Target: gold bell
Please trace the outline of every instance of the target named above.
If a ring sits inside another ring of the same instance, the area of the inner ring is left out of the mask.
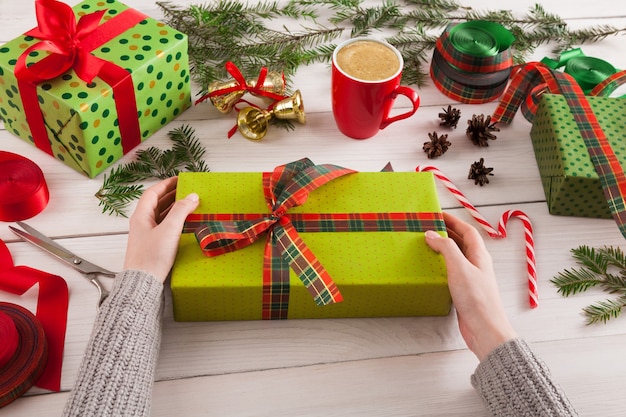
[[[255,88],[280,95],[284,95],[285,91],[286,85],[284,77],[281,73],[274,71],[268,71],[262,86],[256,86],[257,80],[247,80],[247,85],[251,88]]]
[[[302,124],[306,123],[303,103],[300,91],[298,89],[292,96],[277,102],[271,110],[259,109],[255,107],[246,107],[239,112],[237,122],[238,128],[241,134],[246,138],[253,141],[259,141],[266,135],[270,119],[274,117],[281,119],[295,120]]]
[[[226,114],[230,112],[235,104],[238,102],[245,93],[245,90],[240,90],[220,95],[211,96],[210,99],[214,106],[221,112]],[[217,91],[239,86],[239,82],[232,80],[227,82],[217,81],[212,82],[208,87],[208,92],[211,93]]]

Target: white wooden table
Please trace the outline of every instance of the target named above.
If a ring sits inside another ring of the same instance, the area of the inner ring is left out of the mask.
[[[582,244],[624,246],[624,240],[611,220],[556,217],[548,213],[529,136],[530,124],[519,115],[511,126],[504,128],[488,148],[477,148],[464,135],[465,122],[473,114],[490,114],[497,104],[455,105],[463,111],[459,128],[448,133],[453,147],[440,159],[428,160],[422,149],[428,133],[438,129],[438,111],[452,102],[430,85],[420,91],[422,106],[412,118],[392,125],[370,140],[356,141],[343,136],[335,127],[330,110],[330,70],[325,64],[302,67],[293,83],[303,93],[308,123],[291,132],[273,129],[261,143],[250,142],[237,135],[229,140],[226,136],[235,116],[222,116],[206,102],[187,111],[139,147],[170,147],[166,132],[188,122],[208,149],[207,162],[212,171],[262,171],[305,156],[318,163],[333,163],[363,171],[378,171],[389,161],[397,171],[410,171],[420,164],[433,164],[447,174],[494,225],[505,210],[515,208],[525,211],[534,222],[540,303],[537,309],[529,309],[521,222],[511,221],[507,239],[493,240],[484,235],[493,257],[506,310],[519,333],[529,341],[551,369],[577,409],[584,416],[624,416],[626,317],[601,325],[586,326],[581,308],[605,297],[604,292],[592,291],[564,299],[549,281],[559,271],[574,266],[569,250]],[[445,317],[186,323],[172,321],[170,290],[166,291],[163,338],[154,388],[153,415],[285,416],[427,416],[488,415],[468,379],[478,363],[458,333],[454,312]],[[91,181],[0,128],[0,149],[20,154],[36,162],[44,171],[52,198],[46,210],[27,222],[86,258],[112,270],[121,269],[128,228],[127,219],[102,214],[94,195],[102,183],[102,174]],[[33,417],[59,415],[71,389],[96,315],[96,289],[75,271],[14,237],[5,223],[0,223],[0,238],[7,243],[15,262],[63,276],[71,289],[61,393],[51,393],[33,387],[25,397],[0,410],[3,416]],[[604,23],[626,27],[626,3],[604,0],[594,2],[545,0],[544,8],[565,18],[574,28]],[[33,1],[0,0],[0,44],[35,26]],[[623,35],[582,47],[586,54],[608,60],[619,68],[626,68],[626,48]],[[482,156],[495,172],[488,185],[479,188],[466,178],[470,164]],[[510,9],[519,13],[527,12],[532,0],[489,2],[482,0],[467,0],[462,4],[479,9]],[[437,185],[443,208],[469,221],[473,221],[441,184]],[[0,299],[35,309],[37,292],[35,288],[20,298],[0,291]],[[151,0],[127,0],[127,4],[159,19],[160,11]],[[550,49],[536,51],[535,60],[544,57]],[[132,160],[133,151],[120,162]]]

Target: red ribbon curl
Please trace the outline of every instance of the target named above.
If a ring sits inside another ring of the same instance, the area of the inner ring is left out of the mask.
[[[0,289],[14,294],[21,295],[35,285],[39,284],[36,316],[44,329],[48,347],[48,361],[42,375],[35,384],[40,387],[59,392],[60,386],[67,318],[68,303],[69,299],[67,283],[59,276],[24,266],[15,266],[10,253],[4,242],[0,239]]]

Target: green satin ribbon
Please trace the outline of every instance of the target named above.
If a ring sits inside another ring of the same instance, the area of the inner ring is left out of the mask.
[[[540,61],[552,69],[564,68],[564,72],[572,76],[587,95],[598,84],[618,71],[615,67],[608,62],[598,58],[590,57],[585,55],[580,48],[576,48],[563,52],[560,56],[558,60],[556,60],[546,57]]]
[[[475,56],[484,57],[494,56],[510,47],[515,39],[511,32],[502,26],[493,22],[485,21],[470,21],[454,26],[450,31],[450,40],[457,50],[460,52]]]

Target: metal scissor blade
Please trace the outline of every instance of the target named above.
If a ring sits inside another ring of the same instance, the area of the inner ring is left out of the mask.
[[[19,237],[28,242],[40,248],[64,261],[69,262],[75,255],[47,237],[41,234],[34,229],[18,221],[19,225],[28,231],[28,233],[9,225],[10,230]]]
[[[103,275],[113,277],[115,273],[100,267],[87,261],[65,248],[35,229],[23,222],[16,222],[19,226],[26,230],[25,231],[9,226],[11,231],[24,240],[36,246],[70,265],[75,269],[84,274],[99,273]]]

